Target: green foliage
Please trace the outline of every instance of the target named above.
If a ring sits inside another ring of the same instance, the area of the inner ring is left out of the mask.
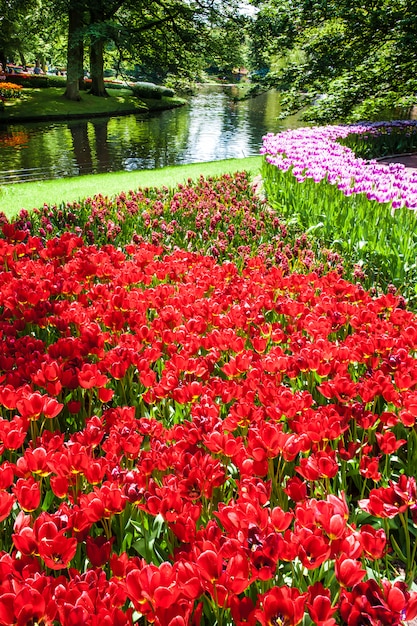
[[[208,0],[184,2],[180,0],[164,0],[156,2],[125,0],[110,2],[102,0],[32,0],[3,0],[0,4],[2,35],[0,42],[0,62],[8,57],[24,65],[38,60],[43,64],[67,68],[67,98],[79,100],[78,80],[83,76],[83,68],[88,68],[93,79],[93,89],[105,92],[100,82],[104,73],[131,78],[123,73],[123,67],[137,68],[136,79],[161,83],[167,75],[174,74],[193,80],[199,77],[207,65],[215,63],[222,69],[244,64],[245,38],[245,20],[236,9],[236,0],[229,0],[218,4]],[[30,87],[56,83],[48,78],[29,83]],[[93,56],[89,55],[89,48],[99,55],[92,63]],[[68,50],[68,40],[73,43]]]
[[[132,89],[131,85],[123,82],[118,82],[110,80],[104,80],[105,84],[107,90],[108,89],[123,91],[132,91]],[[88,83],[89,82],[85,81],[87,87],[88,89]]]
[[[162,99],[163,96],[169,97],[173,97],[175,94],[174,90],[167,87],[146,82],[139,82],[132,85],[131,86],[134,95],[139,98],[152,99]]]
[[[171,74],[166,77],[164,82],[165,86],[179,93],[189,95],[194,93],[196,89],[195,83],[184,77],[181,77]]]
[[[288,0],[258,2],[259,10],[252,28],[253,57],[260,67],[268,62],[269,72],[266,79],[270,84],[290,91],[287,95],[288,113],[294,112],[302,105],[308,107],[303,119],[320,123],[336,121],[354,121],[367,118],[380,119],[398,109],[400,118],[406,116],[410,101],[416,96],[415,67],[417,60],[415,44],[417,33],[417,15],[414,8],[399,1],[389,3],[384,0],[378,0],[370,5],[357,2],[320,3],[303,2],[295,4]],[[296,49],[301,56],[300,60],[294,62],[288,55]],[[277,67],[273,59],[278,55],[288,62]]]
[[[64,76],[54,75],[48,75],[47,78],[47,86],[50,87],[65,87],[66,80]]]
[[[363,158],[368,160],[380,158],[390,155],[398,155],[417,151],[417,133],[415,127],[408,126],[404,133],[404,129],[391,126],[389,130],[382,127],[378,133],[367,133],[365,137],[358,133],[351,133],[346,138],[337,140],[339,143],[348,147],[354,152],[357,157]]]
[[[387,119],[409,119],[416,100],[414,94],[402,95],[392,91],[380,96],[366,98],[362,103],[355,105],[349,116],[349,121],[355,122],[356,121],[366,120],[373,121]]]

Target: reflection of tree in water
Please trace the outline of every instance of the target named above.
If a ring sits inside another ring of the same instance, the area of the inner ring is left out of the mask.
[[[129,118],[114,118],[110,120],[108,134],[113,158],[122,164],[122,168],[129,170],[157,168],[178,163],[178,153],[187,142],[188,114],[186,107],[162,112],[154,116],[129,116]]]
[[[95,144],[96,168],[95,171],[100,173],[109,171],[113,169],[113,164],[109,149],[108,136],[108,125],[109,121],[108,118],[96,118],[91,120],[92,125],[94,130]]]
[[[74,156],[79,170],[79,174],[90,174],[93,170],[92,156],[88,132],[88,120],[80,121],[76,124],[69,124],[69,128],[71,133],[72,139]]]
[[[69,125],[72,138],[74,157],[80,174],[107,172],[115,169],[112,161],[110,148],[108,141],[108,129],[109,119],[99,117],[88,120],[82,120]]]

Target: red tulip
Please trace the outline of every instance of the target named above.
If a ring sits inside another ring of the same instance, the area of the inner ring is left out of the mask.
[[[306,605],[310,616],[316,626],[334,626],[336,622],[333,616],[337,610],[337,606],[332,606],[330,591],[323,587],[322,583],[319,582],[309,587]]]
[[[0,522],[6,519],[9,515],[12,509],[14,502],[16,501],[14,495],[10,494],[4,490],[0,490]]]
[[[39,507],[41,499],[41,492],[39,484],[32,477],[27,479],[22,478],[18,479],[13,490],[14,495],[15,495],[20,506],[25,512],[31,512],[35,510]]]
[[[111,549],[115,538],[113,537],[109,540],[104,536],[99,536],[94,538],[89,535],[86,540],[86,550],[87,556],[91,563],[95,567],[102,567],[109,561]]]
[[[366,576],[366,570],[363,569],[360,562],[345,556],[340,556],[335,563],[335,572],[336,578],[342,587],[352,587],[361,581]]]
[[[259,599],[255,615],[257,619],[262,626],[269,626],[272,624],[285,624],[285,626],[295,626],[303,620],[307,593],[301,594],[298,589],[291,587],[273,587],[271,590],[262,595]]]

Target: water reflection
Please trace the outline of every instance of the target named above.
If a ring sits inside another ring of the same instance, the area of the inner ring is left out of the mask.
[[[93,168],[90,142],[89,140],[88,125],[87,121],[81,121],[79,124],[70,126],[70,130],[72,138],[74,156],[78,166],[80,174],[91,172]]]
[[[272,91],[247,101],[234,101],[234,88],[203,89],[183,107],[149,116],[130,116],[61,122],[35,123],[0,127],[0,179],[3,183],[52,178],[110,171],[159,168],[164,166],[258,155],[263,135],[268,132],[275,132],[298,125],[297,118],[287,120],[285,125],[277,119],[280,111],[279,95]]]

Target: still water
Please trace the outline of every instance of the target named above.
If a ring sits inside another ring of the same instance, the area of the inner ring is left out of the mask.
[[[277,119],[280,112],[280,100],[278,92],[272,91],[244,101],[235,101],[236,87],[204,88],[190,99],[188,104],[182,107],[148,116],[135,115],[72,121],[32,123],[18,125],[0,126],[0,184],[114,171],[158,168],[175,165],[251,156],[259,154],[263,135],[269,132],[278,132],[297,125],[297,118],[287,118],[284,123]]]

